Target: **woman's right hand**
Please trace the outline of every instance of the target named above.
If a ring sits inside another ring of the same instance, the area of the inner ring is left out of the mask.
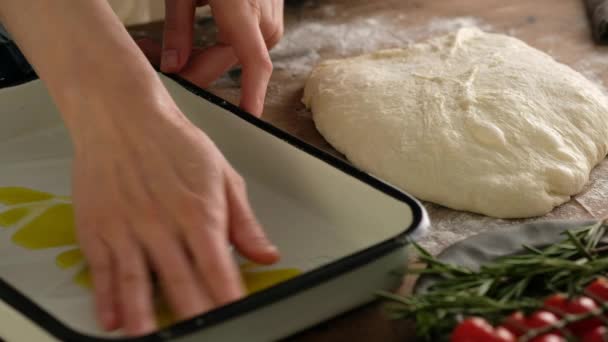
[[[106,329],[124,328],[127,333],[135,335],[151,332],[155,327],[150,270],[156,273],[163,292],[177,318],[184,319],[237,299],[244,294],[240,275],[231,251],[231,243],[242,254],[255,262],[266,264],[276,262],[279,252],[267,239],[248,202],[244,181],[230,165],[210,139],[199,129],[191,124],[175,106],[160,109],[156,108],[147,111],[147,120],[137,121],[139,115],[115,108],[104,107],[102,115],[89,112],[88,123],[81,123],[73,136],[76,153],[73,168],[73,193],[78,237],[92,274],[98,318]],[[145,110],[138,102],[130,109],[141,112]],[[111,120],[93,118],[108,118],[108,110],[115,110]]]
[[[47,87],[71,134],[74,148],[73,192],[78,239],[92,272],[97,312],[103,326],[108,329],[121,327],[132,336],[154,330],[154,317],[152,307],[150,270],[156,273],[165,296],[177,318],[186,318],[239,298],[243,293],[240,275],[233,259],[230,243],[245,256],[258,263],[273,263],[279,258],[278,252],[268,240],[250,208],[243,180],[207,136],[182,114],[155,72],[105,0],[41,0],[37,1],[3,0],[0,6],[0,18]]]

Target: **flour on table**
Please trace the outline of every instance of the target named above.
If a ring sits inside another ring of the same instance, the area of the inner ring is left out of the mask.
[[[597,86],[577,72],[515,38],[497,34],[488,34],[474,28],[462,28],[451,34],[401,49],[385,50],[349,59],[325,61],[315,68],[306,85],[303,102],[312,109],[315,125],[325,139],[357,166],[401,188],[419,198],[451,208],[504,218],[529,217],[545,214],[583,190],[592,169],[608,154],[608,99]]]
[[[579,71],[588,78],[602,87],[605,93],[608,94],[608,85],[604,84],[598,74],[608,69],[608,58],[606,54],[607,51],[602,52],[596,52],[589,55],[583,58],[578,61],[573,65],[574,69]]]
[[[322,57],[324,51],[331,50],[333,55],[345,57],[386,48],[399,47],[427,37],[431,35],[451,32],[460,28],[478,26],[488,30],[489,26],[476,17],[440,17],[432,19],[424,25],[409,28],[405,28],[400,23],[408,18],[403,14],[382,15],[382,14],[352,20],[341,23],[319,21],[303,22],[291,27],[287,27],[285,35],[280,42],[271,52],[271,57],[276,70],[288,70],[294,74],[309,73],[312,68]],[[335,6],[327,5],[322,8],[322,13],[336,13]]]

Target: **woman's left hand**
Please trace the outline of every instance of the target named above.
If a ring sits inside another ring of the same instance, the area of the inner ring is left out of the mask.
[[[278,43],[283,34],[283,0],[211,0],[207,1],[185,0],[165,0],[166,15],[162,50],[149,40],[140,41],[139,45],[149,58],[160,63],[161,71],[168,73],[178,73],[188,80],[204,88],[236,64],[242,64],[241,90],[242,89],[240,105],[243,109],[257,116],[261,116],[267,86],[272,72],[272,65],[268,50]],[[218,28],[217,41],[215,45],[202,49],[193,47],[194,20],[196,6],[209,5]]]

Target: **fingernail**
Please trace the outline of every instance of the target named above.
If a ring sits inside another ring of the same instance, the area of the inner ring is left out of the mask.
[[[266,251],[269,253],[274,254],[278,254],[279,252],[278,248],[275,246],[271,244],[267,244],[265,247]]]
[[[172,72],[177,71],[178,65],[178,51],[174,49],[169,49],[167,50],[163,50],[161,61],[161,67],[162,71],[168,72]]]

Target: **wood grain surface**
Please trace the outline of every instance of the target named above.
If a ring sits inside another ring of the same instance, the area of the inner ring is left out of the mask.
[[[306,78],[312,66],[320,60],[355,55],[381,48],[398,47],[451,31],[461,26],[476,25],[486,30],[513,35],[550,54],[560,61],[580,71],[599,84],[608,84],[608,48],[594,46],[582,0],[463,0],[456,1],[440,0],[386,0],[382,1],[350,0],[286,1],[286,28],[284,40],[271,52],[275,68],[269,87],[263,119],[305,141],[340,157],[317,132],[310,114],[300,102]],[[293,341],[413,341],[415,326],[410,322],[387,321],[382,314],[381,305],[377,303],[353,311],[287,339]],[[487,229],[507,229],[513,221],[492,219],[470,214],[457,212],[435,205],[425,203],[433,223],[431,235],[422,242],[435,253],[458,240]],[[596,170],[589,185],[581,196],[551,213],[547,218],[588,218],[608,215],[608,162],[604,161]],[[231,102],[238,103],[239,89],[238,83],[239,71],[235,70],[211,86],[210,91]],[[201,18],[196,25],[198,46],[213,44],[215,32],[211,18]],[[159,40],[162,35],[162,23],[129,28],[134,37],[148,37]],[[411,287],[408,280],[400,291],[405,294]]]

